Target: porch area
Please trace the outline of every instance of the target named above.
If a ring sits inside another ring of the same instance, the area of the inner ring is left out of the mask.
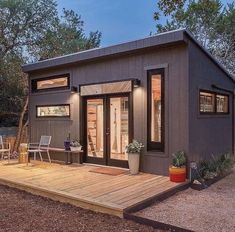
[[[123,169],[122,173],[115,175],[102,174],[95,172],[98,167],[93,165],[89,165],[85,164],[81,165],[70,165],[50,164],[38,161],[34,161],[29,165],[13,163],[7,164],[4,162],[0,162],[0,184],[6,185],[30,192],[34,194],[50,198],[51,199],[72,204],[80,207],[117,216],[122,217],[124,212],[144,203],[159,196],[166,194],[187,184],[186,182],[181,184],[170,182],[168,177],[145,173],[141,173],[138,175],[130,175],[127,169]]]

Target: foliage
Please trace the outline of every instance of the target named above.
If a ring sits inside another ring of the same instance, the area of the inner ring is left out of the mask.
[[[212,179],[217,176],[219,176],[231,170],[234,164],[235,164],[235,160],[234,157],[229,154],[224,154],[216,158],[213,156],[212,155],[212,160],[208,161],[203,161],[199,163],[199,173],[202,178],[207,179]]]
[[[186,156],[184,151],[179,151],[171,155],[173,156],[172,165],[175,167],[181,167],[186,165]]]
[[[170,14],[178,9],[183,7],[186,1],[187,0],[175,0],[171,1],[167,0],[161,0],[159,1],[158,1],[157,5],[160,11],[161,11],[166,15],[170,15]],[[159,11],[158,11],[154,13],[154,18],[155,20],[159,20],[161,15]]]
[[[215,56],[221,64],[222,64],[233,74],[235,74],[235,2],[225,5],[223,5],[221,0],[175,0],[171,1],[161,0],[157,2],[158,11],[154,13],[154,18],[157,23],[156,28],[158,33],[176,29],[185,28],[191,31],[195,38]],[[167,17],[166,23],[159,23],[162,14]]]
[[[136,140],[133,140],[133,142],[128,144],[126,147],[126,153],[140,153],[142,149],[143,147],[144,149],[144,145]]]
[[[1,126],[6,126],[10,125],[13,126],[17,126],[19,122],[19,116],[24,104],[25,98],[27,94],[27,80],[25,74],[22,73],[21,69],[21,65],[23,61],[22,58],[17,55],[7,55],[4,59],[0,61],[0,89],[1,87],[0,96],[0,118]]]
[[[50,58],[99,46],[101,36],[100,32],[92,32],[86,37],[83,28],[83,22],[80,16],[73,11],[64,9],[61,16],[58,14],[56,0],[0,0],[0,85],[1,89],[0,96],[0,126],[4,125],[12,126],[19,123],[19,118],[26,102],[26,97],[28,93],[28,83],[26,75],[21,70],[21,65],[27,62]],[[24,120],[26,123],[26,115]]]
[[[22,54],[24,49],[27,49],[28,46],[33,46],[36,42],[43,34],[48,27],[53,21],[56,15],[57,15],[56,4],[53,0],[29,0],[25,1],[19,0],[1,0],[0,3],[0,58],[3,58],[5,55],[15,53]]]
[[[71,147],[81,147],[81,145],[78,140],[73,140],[70,144]]]
[[[81,19],[81,17],[72,10],[67,10],[63,9],[63,13],[62,18],[56,17],[51,26],[46,31],[42,38],[37,41],[35,46],[32,50],[32,54],[37,57],[41,60],[62,55],[64,55],[84,50],[96,47],[100,44],[101,33],[97,31],[95,32],[90,32],[88,37],[85,36],[83,28],[84,23]]]

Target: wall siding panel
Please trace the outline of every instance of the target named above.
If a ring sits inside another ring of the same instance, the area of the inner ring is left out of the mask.
[[[145,147],[142,158],[141,167],[142,171],[167,175],[172,153],[182,149],[188,151],[188,111],[187,107],[188,91],[188,76],[187,49],[186,45],[178,45],[165,48],[158,48],[138,54],[127,55],[117,58],[111,58],[104,60],[88,63],[90,64],[75,65],[65,69],[57,69],[35,74],[31,74],[31,78],[37,78],[47,75],[47,76],[65,72],[69,72],[71,76],[71,81],[72,85],[77,86],[84,84],[104,82],[133,78],[137,78],[141,80],[141,86],[133,91],[134,137],[144,143]],[[52,145],[58,147],[63,147],[63,142],[70,130],[71,136],[80,138],[80,103],[78,94],[72,94],[69,90],[67,91],[43,94],[32,94],[30,97],[31,138],[38,139],[41,134],[48,134],[52,135]],[[147,108],[147,72],[145,68],[151,66],[161,65],[162,64],[167,65],[165,77],[165,152],[146,152],[147,138]],[[35,106],[38,104],[58,104],[67,103],[71,104],[71,119],[65,120],[53,120],[45,121],[35,118]]]
[[[214,84],[222,88],[233,90],[234,88],[234,83],[229,79],[227,75],[223,72],[209,59],[205,55],[194,43],[190,42],[189,45],[189,83],[190,89],[189,106],[190,112],[189,121],[190,125],[189,138],[189,144],[190,160],[195,161],[206,159],[211,159],[212,155],[216,156],[228,152],[232,153],[232,130],[234,130],[232,123],[232,112],[228,115],[199,115],[199,89],[211,90],[223,93],[225,92],[212,89],[211,85]],[[230,93],[230,109],[232,109],[232,96]]]

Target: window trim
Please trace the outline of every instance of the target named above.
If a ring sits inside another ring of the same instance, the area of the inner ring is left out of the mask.
[[[71,116],[71,109],[70,104],[50,104],[48,105],[36,105],[36,118],[70,118]],[[39,116],[38,113],[38,108],[41,107],[54,107],[57,106],[68,106],[69,108],[69,115],[65,116],[52,116],[54,115],[50,116]]]
[[[157,69],[147,70],[147,151],[157,151],[164,152],[165,146],[165,70],[164,68],[161,68]],[[151,141],[151,132],[152,106],[152,89],[151,76],[155,74],[160,74],[161,76],[161,142],[155,142]]]
[[[68,73],[65,74],[55,75],[41,78],[37,79],[32,79],[31,82],[31,92],[34,93],[44,92],[51,91],[63,90],[70,89],[70,74]],[[67,79],[67,84],[68,82],[67,86],[55,87],[48,88],[42,89],[37,89],[37,82],[47,80],[51,80],[59,78],[63,78],[61,77],[66,77]]]
[[[201,115],[229,115],[230,113],[230,101],[229,96],[230,98],[229,94],[226,94],[210,90],[200,89],[199,90],[199,105],[198,103],[199,113]],[[214,95],[214,111],[212,112],[203,112],[200,110],[201,102],[200,98],[201,94],[201,92],[212,94]],[[228,99],[228,108],[227,112],[217,112],[217,95],[226,96]]]

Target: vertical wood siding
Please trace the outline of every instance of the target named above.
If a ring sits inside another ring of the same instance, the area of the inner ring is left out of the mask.
[[[31,78],[39,78],[39,77],[65,73],[70,73],[71,77],[71,85],[78,86],[82,84],[97,83],[107,81],[112,81],[133,78],[137,78],[141,80],[141,87],[134,89],[133,97],[134,119],[134,137],[147,145],[147,122],[147,72],[144,67],[167,64],[165,79],[165,152],[147,152],[145,148],[142,158],[141,167],[143,171],[148,172],[167,175],[172,153],[181,150],[188,151],[188,98],[188,62],[187,49],[186,45],[179,45],[170,47],[154,49],[154,50],[139,54],[126,55],[122,57],[104,60],[81,65],[75,65],[70,67],[48,71],[38,72],[31,76]],[[41,94],[32,94],[30,97],[30,128],[31,140],[38,141],[41,134],[48,134],[52,135],[52,146],[63,147],[63,142],[70,130],[72,137],[79,137],[80,119],[79,118],[80,103],[78,94],[73,95],[68,91],[60,91]],[[71,103],[71,119],[50,119],[48,120],[36,119],[35,112],[36,105],[43,104],[61,104],[64,103]]]
[[[198,49],[194,43],[190,42],[189,45],[189,83],[190,87],[189,104],[190,113],[189,120],[190,127],[189,130],[189,145],[190,161],[196,161],[204,159],[211,159],[211,155],[220,155],[226,152],[232,152],[232,130],[235,130],[232,127],[232,112],[228,115],[199,115],[199,89],[201,89],[217,91],[210,87],[213,84],[223,88],[233,90],[234,86],[233,82],[209,59],[205,55],[200,49]],[[232,97],[231,93],[229,101],[230,105],[230,110],[232,110]]]

